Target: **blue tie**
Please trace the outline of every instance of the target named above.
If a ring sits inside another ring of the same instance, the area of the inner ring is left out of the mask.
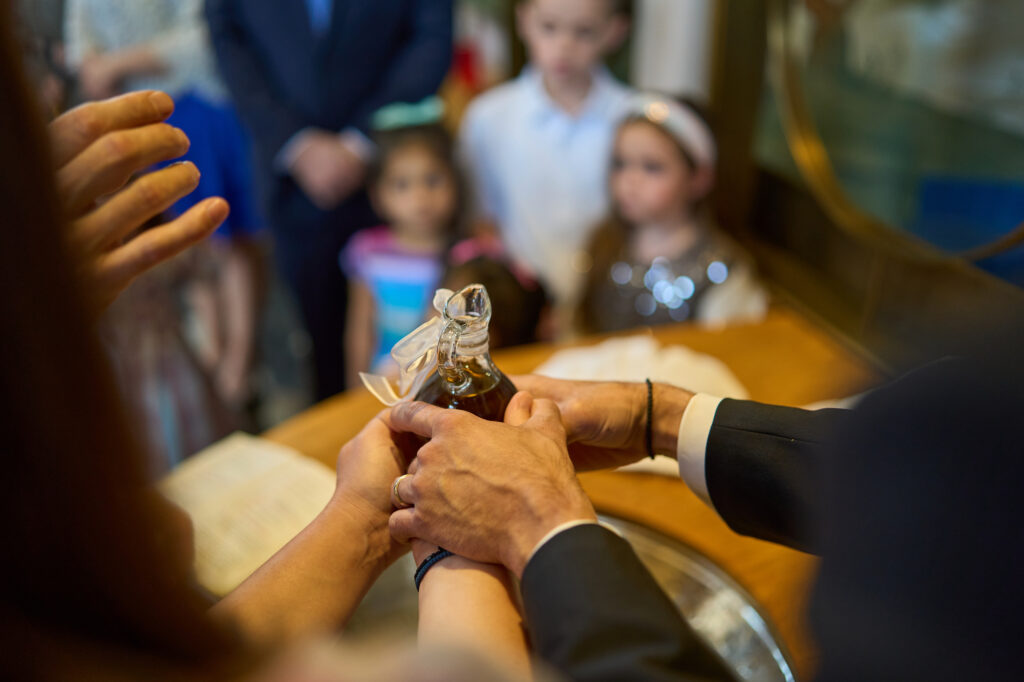
[[[331,15],[333,7],[333,0],[306,0],[312,27],[315,36],[321,37],[326,33],[330,26]]]

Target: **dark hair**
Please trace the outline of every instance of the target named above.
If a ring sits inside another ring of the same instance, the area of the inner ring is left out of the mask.
[[[386,171],[389,160],[400,151],[410,147],[417,146],[425,149],[448,169],[455,183],[457,195],[455,214],[449,227],[448,236],[453,242],[463,231],[463,222],[466,214],[465,205],[467,195],[465,182],[456,159],[452,137],[440,124],[411,126],[375,132],[373,138],[377,148],[376,158],[369,168],[368,183],[371,193],[375,193]]]
[[[0,3],[0,89],[6,100],[0,111],[0,147],[5,155],[0,170],[0,199],[5,225],[0,231],[0,313],[5,325],[3,351],[0,355],[0,430],[5,438],[0,510],[6,554],[0,565],[0,626],[3,630],[0,678],[13,679],[65,678],[84,659],[108,664],[129,657],[184,674],[184,669],[211,664],[233,649],[230,639],[206,616],[207,603],[196,593],[174,539],[180,536],[167,505],[150,487],[141,450],[132,438],[113,378],[83,304],[83,282],[77,279],[64,242],[59,205],[41,113],[30,90],[13,33],[11,3]]]
[[[624,219],[614,211],[598,227],[591,238],[588,252],[591,258],[591,266],[585,277],[583,293],[577,309],[577,322],[582,331],[589,333],[595,333],[603,331],[594,314],[595,307],[602,304],[597,295],[600,290],[603,279],[607,277],[612,266],[620,257],[628,241],[629,227]]]
[[[515,346],[536,342],[539,323],[547,302],[546,292],[539,283],[523,284],[506,264],[498,260],[481,256],[456,265],[449,265],[442,279],[442,286],[456,290],[475,283],[484,284],[489,294],[494,312],[491,322],[491,348]]]
[[[622,15],[631,19],[634,13],[634,4],[633,0],[606,0],[612,15]],[[521,3],[529,2],[531,0],[520,0]]]

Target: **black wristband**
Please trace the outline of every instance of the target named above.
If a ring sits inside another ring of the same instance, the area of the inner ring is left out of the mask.
[[[655,454],[653,450],[653,385],[650,379],[646,379],[647,391],[647,410],[645,432],[645,442],[647,454],[651,460],[655,459]]]
[[[420,565],[417,569],[414,575],[414,584],[418,592],[423,580],[428,571],[435,565],[444,559],[453,556],[453,553],[440,547],[439,549],[427,557]]]

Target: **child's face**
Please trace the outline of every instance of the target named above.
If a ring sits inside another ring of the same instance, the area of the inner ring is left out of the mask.
[[[621,128],[615,143],[610,182],[613,201],[621,216],[628,222],[636,224],[670,222],[688,215],[690,202],[695,199],[692,186],[693,172],[672,138],[653,125],[642,122],[631,122]]]
[[[628,22],[623,16],[613,13],[610,0],[528,0],[520,5],[518,16],[519,32],[528,49],[531,63],[548,79],[555,82],[571,80],[587,75],[605,54],[616,48],[624,38],[628,30]]]
[[[379,211],[395,230],[410,232],[414,236],[426,237],[437,236],[445,230],[452,219],[456,210],[457,194],[456,185],[450,169],[437,156],[424,146],[412,144],[395,151],[387,162],[377,188],[377,200]]]

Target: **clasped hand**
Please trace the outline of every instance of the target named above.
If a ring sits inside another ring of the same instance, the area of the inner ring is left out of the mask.
[[[401,479],[399,495],[414,507],[395,511],[390,520],[391,533],[399,540],[421,539],[476,561],[503,565],[520,576],[533,550],[548,532],[564,522],[596,519],[594,509],[579,484],[567,450],[566,435],[557,406],[549,400],[536,400],[527,393],[518,393],[508,407],[504,423],[488,422],[465,412],[443,409],[421,403],[402,404],[392,409],[386,418],[394,431],[412,433],[431,440],[418,451],[407,478]]]
[[[373,457],[371,450],[381,451],[377,467],[360,467],[371,474],[361,486],[373,499],[378,523],[390,513],[391,542],[424,541],[418,544],[421,559],[428,546],[442,546],[466,558],[485,563],[501,564],[520,576],[536,545],[552,530],[565,522],[596,519],[594,510],[576,478],[576,471],[619,467],[646,457],[647,388],[642,384],[574,382],[537,377],[515,377],[516,385],[528,390],[517,394],[508,406],[504,423],[485,421],[469,413],[418,403],[405,403],[382,413],[357,441],[359,447],[348,447],[350,457]],[[653,434],[656,449],[673,450],[683,412],[691,393],[656,384]],[[398,481],[398,500],[412,507],[392,510],[392,482],[406,470],[395,448],[404,452],[409,474]]]

